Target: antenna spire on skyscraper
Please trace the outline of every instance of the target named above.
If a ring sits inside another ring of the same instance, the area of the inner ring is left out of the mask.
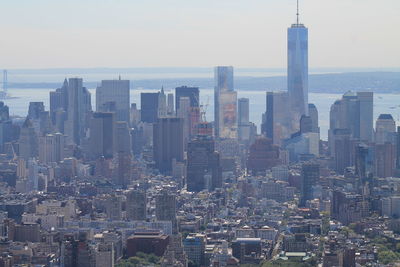
[[[299,0],[297,0],[297,14],[296,12],[297,20],[297,25],[299,25]]]

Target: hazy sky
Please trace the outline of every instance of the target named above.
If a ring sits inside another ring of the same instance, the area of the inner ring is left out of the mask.
[[[102,67],[198,66],[203,67],[218,65],[233,65],[237,67],[286,67],[286,30],[295,20],[296,0],[0,0],[0,68]],[[400,0],[301,0],[301,20],[309,29],[310,67],[400,67]]]

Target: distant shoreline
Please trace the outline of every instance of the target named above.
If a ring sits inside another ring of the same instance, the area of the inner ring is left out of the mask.
[[[348,72],[344,73],[309,74],[309,92],[314,93],[342,93],[350,90],[355,91],[372,91],[378,93],[400,93],[400,72]],[[184,78],[155,78],[131,80],[131,88],[149,90],[162,88],[160,87],[171,89],[182,85],[195,86],[202,88],[213,88],[213,78],[209,77],[186,77]],[[235,89],[243,91],[269,91],[286,90],[286,76],[255,77],[247,76],[235,76]],[[61,86],[63,79],[58,82],[8,82],[8,89],[55,89]],[[84,81],[84,85],[88,88],[94,88],[98,85],[100,81]]]

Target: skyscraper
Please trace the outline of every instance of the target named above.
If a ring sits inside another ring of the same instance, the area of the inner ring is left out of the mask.
[[[191,115],[190,98],[188,97],[183,97],[183,96],[179,98],[179,108],[177,108],[177,117],[182,119],[183,121],[183,134],[185,149],[190,137],[191,122],[191,118],[190,113]]]
[[[44,111],[45,111],[44,104],[43,102],[30,102],[29,104],[28,117],[32,120],[39,120],[40,118],[40,113]]]
[[[83,82],[82,78],[70,78],[68,84],[68,109],[66,125],[65,129],[67,137],[67,140],[69,144],[73,143],[78,145],[81,143],[81,139],[84,137],[87,126],[86,124],[88,113],[91,109],[91,96],[89,91],[83,86]]]
[[[142,122],[153,123],[157,122],[159,107],[159,93],[141,93],[141,118]]]
[[[192,87],[183,86],[175,88],[175,96],[176,110],[178,110],[180,106],[180,98],[183,97],[189,97],[190,101],[190,107],[199,107],[199,88],[197,87]]]
[[[308,115],[308,30],[304,25],[299,23],[299,13],[297,10],[297,22],[290,27],[287,32],[288,40],[288,58],[287,56],[288,64],[287,72],[288,80],[288,90],[292,112],[292,123],[298,125],[300,117],[303,115]],[[295,126],[295,131],[299,128]]]
[[[266,137],[270,138],[273,142],[273,144],[281,145],[283,139],[289,138],[292,132],[291,129],[291,120],[289,116],[290,112],[288,112],[289,108],[289,96],[287,92],[267,92],[266,97],[266,113],[264,125],[264,133]]]
[[[215,133],[216,137],[225,138],[237,138],[237,94],[234,90],[233,75],[233,66],[220,66],[215,68],[214,73],[214,80],[215,84],[214,91],[214,110],[215,118],[214,122],[215,126]]]
[[[375,142],[378,144],[383,144],[387,142],[394,144],[395,144],[396,140],[396,124],[391,114],[380,114],[376,122],[375,133]]]
[[[188,143],[188,152],[187,156],[188,160],[187,167],[187,190],[193,192],[197,192],[201,191],[205,189],[213,190],[222,186],[222,172],[220,164],[220,158],[219,153],[215,151],[215,142],[211,137],[207,136],[199,136],[195,139]],[[208,176],[210,179],[206,179]]]
[[[158,118],[163,118],[167,117],[167,98],[164,91],[164,89],[162,86],[160,93],[159,91],[158,108]]]
[[[249,99],[247,98],[239,98],[238,101],[238,125],[243,125],[249,123]]]
[[[114,147],[114,113],[106,112],[94,112],[91,117],[89,123],[89,142],[88,149],[87,153],[89,158],[94,160],[100,158],[100,157],[111,158],[113,157]]]
[[[183,119],[179,118],[161,118],[154,124],[153,135],[153,156],[156,166],[159,171],[164,173],[172,171],[172,160],[175,159],[178,161],[183,161],[184,146],[183,127]]]
[[[359,115],[360,113],[359,122],[359,130],[359,136],[360,140],[367,141],[373,141],[374,136],[373,135],[373,92],[357,92],[357,96],[359,108]]]
[[[117,121],[114,126],[115,127],[114,134],[114,152],[117,153],[123,153],[131,155],[132,152],[131,147],[132,147],[131,143],[132,139],[130,131],[128,125],[128,123],[124,121]]]
[[[106,112],[110,110],[104,110],[104,106],[111,102],[115,102],[116,116],[116,121],[124,121],[128,123],[130,122],[129,118],[130,108],[130,80],[120,80],[105,80],[101,81],[101,85],[96,88],[96,111]]]
[[[308,107],[309,115],[311,117],[312,123],[312,132],[316,133],[320,133],[319,124],[319,120],[318,111],[315,105],[311,103],[307,105],[309,106]]]
[[[65,136],[63,134],[59,133],[54,133],[56,134],[48,134],[44,136],[40,136],[39,139],[39,161],[43,163],[59,162],[64,159]]]
[[[171,117],[172,115],[173,117],[175,109],[174,106],[174,97],[173,93],[168,93],[167,96],[167,115]]]
[[[61,110],[65,112],[67,112],[68,106],[68,82],[66,78],[63,83],[62,87],[50,92],[50,114],[53,124],[56,124],[56,113]]]
[[[313,199],[313,186],[315,186],[318,181],[320,177],[320,168],[319,164],[311,163],[306,163],[302,165],[301,179],[302,177],[301,187],[301,191],[300,206],[305,206],[307,201]]]
[[[38,155],[38,138],[32,123],[30,119],[28,117],[23,124],[21,128],[21,130],[19,140],[19,156],[23,159],[27,161],[31,158],[37,157]]]
[[[396,148],[394,144],[387,142],[383,144],[376,144],[375,147],[375,153],[374,172],[375,176],[382,178],[391,177],[393,177],[395,168],[396,168]]]
[[[373,141],[373,92],[359,92],[355,93],[350,91],[343,95],[342,99],[338,100],[331,106],[330,115],[330,128],[328,134],[329,147],[331,155],[334,155],[335,151],[334,136],[336,129],[345,129],[349,131],[350,137],[351,139],[356,140],[371,142]]]
[[[239,141],[250,143],[253,141],[257,131],[255,124],[250,122],[249,117],[249,107],[250,103],[248,98],[241,98],[239,99],[238,100],[238,135]]]

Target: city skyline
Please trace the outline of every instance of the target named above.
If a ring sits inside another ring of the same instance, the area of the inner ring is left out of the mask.
[[[76,77],[59,69],[18,72],[3,70],[3,88],[0,92],[0,266],[85,267],[271,267],[311,266],[320,267],[399,266],[400,259],[400,72],[334,72],[316,74],[309,70],[313,57],[331,63],[333,58],[365,67],[376,59],[371,47],[374,38],[382,37],[366,24],[369,36],[359,32],[346,39],[339,33],[347,25],[345,9],[335,23],[337,31],[332,31],[319,16],[332,7],[350,8],[362,0],[304,1],[305,19],[299,9],[299,0],[262,1],[226,0],[195,2],[176,0],[149,0],[144,3],[125,0],[94,0],[62,2],[39,0],[32,4],[23,0],[28,11],[18,9],[22,25],[34,14],[38,19],[25,29],[55,29],[68,40],[61,45],[55,45],[62,39],[55,35],[35,36],[29,39],[31,61],[39,67],[50,59],[64,65],[66,59],[77,64],[105,62],[110,66],[115,62],[127,62],[136,57],[148,64],[165,61],[174,64],[203,61],[214,65],[214,77],[193,77],[194,72],[203,75],[211,70],[195,68],[175,68],[176,72],[161,67],[146,80],[138,80],[136,74],[146,75],[146,69],[136,69],[136,73],[111,73],[114,69],[92,71],[89,80],[82,68],[75,69]],[[273,27],[288,35],[284,43],[267,27],[261,32],[251,25],[264,10],[254,6],[281,8],[286,13],[294,1],[295,19],[291,20],[277,12],[258,21],[277,20]],[[275,58],[286,59],[287,77],[277,76],[280,71],[265,73],[263,68],[247,70],[247,74],[258,72],[258,77],[244,76],[244,68],[236,75],[236,62],[254,62],[255,53],[259,62],[274,64]],[[394,56],[398,53],[384,47],[397,44],[384,37],[384,44],[373,47]],[[26,43],[20,43],[10,54],[15,57],[23,56],[19,51]],[[46,40],[46,53],[37,52],[42,37]],[[239,24],[248,31],[235,31],[235,39],[227,38]],[[363,0],[364,16],[374,2]],[[256,41],[265,37],[271,38],[270,47]],[[160,21],[168,14],[176,14],[161,25]],[[129,26],[133,26],[129,35],[119,36]],[[193,13],[204,15],[204,20],[189,16]],[[55,17],[45,12],[62,9]],[[351,26],[362,23],[354,15]],[[142,40],[138,28],[150,38]],[[138,48],[158,37],[158,42]],[[266,53],[259,53],[256,44],[261,45]],[[136,38],[138,46],[132,45],[129,38]],[[358,54],[362,54],[364,62],[357,60]],[[129,13],[132,6],[138,7],[134,13]],[[347,40],[346,51],[340,48]],[[173,32],[182,34],[175,40]],[[286,18],[285,27],[279,24]],[[317,40],[324,41],[316,48]],[[90,58],[100,52],[101,57]],[[42,55],[40,62],[33,59]],[[325,27],[322,35],[319,26]]]
[[[71,1],[65,3],[41,0],[36,2],[24,1],[24,9],[12,1],[2,2],[3,15],[0,19],[0,29],[7,38],[3,41],[3,48],[0,53],[2,60],[1,68],[103,67],[200,66],[232,65],[236,67],[282,67],[286,65],[284,44],[286,40],[283,30],[296,21],[296,1],[290,0],[276,2],[268,1],[209,1],[190,3],[179,0],[164,2],[157,0],[147,2],[129,1],[122,0],[117,3],[110,1],[96,1],[96,9],[92,9],[93,1],[80,1],[78,10],[75,7],[79,2]],[[311,0],[300,2],[300,20],[308,25],[313,36],[310,40],[310,48],[314,50],[310,58],[310,66],[319,67],[398,67],[400,37],[394,33],[399,21],[396,10],[400,10],[400,2],[393,0],[385,0],[385,4],[373,0],[364,1],[354,0],[324,1]],[[7,53],[10,49],[19,53]],[[26,42],[27,38],[35,42]],[[106,19],[111,15],[113,19]],[[334,40],[329,36],[335,36]]]

